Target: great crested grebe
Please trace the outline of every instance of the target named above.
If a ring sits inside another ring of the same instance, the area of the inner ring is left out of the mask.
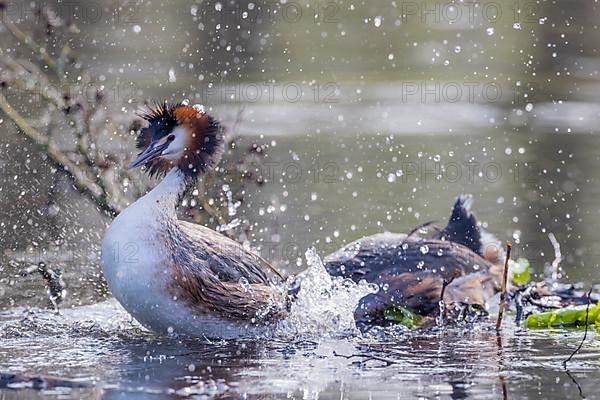
[[[201,109],[181,104],[173,105],[163,104],[143,116],[150,125],[140,131],[137,144],[141,152],[130,168],[144,166],[151,175],[166,174],[160,184],[118,215],[108,229],[103,240],[101,261],[104,275],[113,294],[129,313],[143,325],[156,332],[223,338],[260,336],[270,322],[277,319],[285,312],[286,296],[274,281],[282,278],[264,259],[246,250],[238,243],[208,228],[178,220],[175,209],[183,195],[199,176],[219,162],[224,149],[223,129],[219,123]]]
[[[448,224],[444,229],[436,231],[432,236],[424,238],[411,234],[382,233],[360,239],[348,245],[325,258],[324,263],[330,275],[349,278],[357,282],[362,279],[380,285],[379,293],[368,295],[362,299],[355,313],[356,324],[363,329],[375,325],[384,325],[391,322],[386,321],[385,311],[397,305],[410,309],[421,315],[432,315],[438,311],[439,301],[443,299],[447,305],[462,303],[467,305],[484,307],[489,299],[500,289],[504,252],[496,238],[482,229],[471,211],[472,197],[463,195],[456,199]]]
[[[113,294],[129,313],[143,325],[157,333],[173,333],[199,337],[224,338],[255,337],[264,335],[273,323],[286,316],[298,287],[286,288],[278,272],[263,258],[245,249],[238,243],[208,228],[178,220],[175,209],[182,197],[200,175],[218,164],[224,149],[223,129],[218,122],[199,108],[181,104],[171,105],[163,104],[143,115],[149,126],[140,130],[137,145],[141,152],[129,168],[144,166],[150,175],[165,175],[159,185],[122,212],[109,227],[103,240],[101,262],[104,275]],[[357,240],[324,259],[325,268],[331,275],[346,277],[358,282],[362,278],[381,287],[378,293],[364,297],[355,314],[356,321],[363,326],[386,323],[383,312],[389,307],[401,305],[423,314],[431,314],[439,302],[445,280],[456,277],[445,289],[444,300],[449,303],[458,302],[482,305],[499,287],[499,253],[484,250],[487,240],[470,210],[470,198],[462,196],[456,202],[448,225],[427,239],[409,235],[385,233]]]

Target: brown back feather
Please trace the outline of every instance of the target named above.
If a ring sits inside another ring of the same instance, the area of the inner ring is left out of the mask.
[[[266,260],[246,250],[238,243],[205,227],[181,221],[169,225],[169,230],[165,235],[169,251],[172,255],[172,268],[174,272],[174,278],[170,286],[172,293],[191,307],[204,313],[218,314],[227,319],[240,320],[269,320],[281,318],[285,314],[287,298],[276,282],[271,280],[282,278]]]

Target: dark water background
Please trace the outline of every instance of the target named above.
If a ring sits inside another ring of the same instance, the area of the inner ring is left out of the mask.
[[[405,232],[428,220],[445,221],[456,194],[473,193],[477,217],[500,239],[514,241],[516,255],[530,259],[538,280],[555,255],[547,235],[554,232],[563,252],[564,281],[596,283],[600,251],[595,228],[600,225],[600,141],[597,137],[599,72],[597,3],[583,1],[458,3],[461,17],[445,2],[298,2],[276,7],[265,3],[222,3],[220,13],[215,2],[130,2],[116,12],[113,3],[79,1],[73,14],[82,32],[72,46],[111,96],[111,105],[133,111],[146,99],[188,100],[204,104],[226,122],[243,107],[244,122],[237,127],[247,143],[257,141],[272,146],[261,168],[272,177],[270,184],[252,188],[238,215],[255,223],[252,240],[264,255],[289,274],[302,270],[304,249],[315,245],[322,256],[357,238],[382,231]],[[229,389],[216,385],[216,394],[234,397],[247,392],[250,398],[403,398],[500,398],[505,391],[509,398],[573,398],[579,392],[560,364],[580,341],[582,332],[531,332],[509,327],[501,350],[489,327],[403,336],[389,341],[352,340],[297,343],[244,343],[207,344],[154,337],[130,327],[128,317],[102,302],[96,309],[74,308],[58,318],[41,311],[26,319],[22,306],[46,307],[43,287],[37,276],[22,278],[8,261],[15,258],[33,262],[42,258],[63,269],[69,289],[66,307],[93,304],[108,298],[98,266],[98,246],[108,221],[63,181],[49,194],[55,178],[39,150],[15,131],[11,123],[0,113],[0,248],[1,369],[99,380],[97,387],[82,391],[88,397],[111,398],[123,393],[132,398],[178,396],[169,392],[200,380],[223,379]],[[594,398],[600,355],[595,331],[571,367],[587,398]],[[333,354],[365,353],[395,360],[391,365],[372,360],[363,365]],[[5,31],[0,31],[3,52],[15,47]],[[262,10],[248,20],[239,19],[243,10]],[[2,398],[19,398],[24,392],[0,391]],[[102,10],[98,18],[85,14],[98,4]],[[56,237],[67,239],[57,248]],[[32,105],[16,104],[23,111]]]

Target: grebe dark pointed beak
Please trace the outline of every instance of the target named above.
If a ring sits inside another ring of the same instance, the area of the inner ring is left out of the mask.
[[[165,149],[169,146],[170,142],[164,142],[166,143],[153,142],[141,153],[138,156],[128,167],[128,169],[133,169],[140,166],[144,165],[153,160],[159,157]]]

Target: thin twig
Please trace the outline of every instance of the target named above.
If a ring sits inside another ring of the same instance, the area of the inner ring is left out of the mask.
[[[444,297],[447,286],[449,286],[459,275],[460,277],[460,273],[459,269],[455,269],[452,275],[448,280],[444,279],[443,279],[439,302],[438,303],[438,307],[439,309],[443,303],[444,305]],[[445,319],[447,315],[447,309],[445,306],[443,310],[439,310],[440,312],[439,314],[442,319],[441,323],[443,323],[443,319]]]
[[[236,116],[229,130],[232,134],[236,134],[238,126],[240,126],[243,121],[243,116],[245,109],[244,105],[237,110]]]
[[[430,226],[433,224],[437,223],[437,221],[433,220],[426,222],[416,227],[407,234],[405,240],[411,237],[418,231],[422,229]]]
[[[588,330],[589,316],[589,311],[591,303],[591,294],[593,289],[591,287],[587,294],[587,299],[588,297],[586,311],[585,325],[585,329],[583,338],[576,349],[572,352],[572,353],[563,363],[564,368],[567,369],[567,365],[572,359],[581,349],[587,337]]]
[[[568,369],[564,369],[566,374],[576,386],[578,390],[578,393],[581,399],[585,399],[586,398],[581,387],[581,386],[575,378],[569,371]]]
[[[496,330],[500,332],[503,315],[505,307],[507,286],[509,263],[512,246],[512,243],[508,242],[506,244],[506,254],[504,267],[502,279],[502,284],[501,288],[499,309],[498,316],[496,324]]]
[[[383,362],[388,366],[399,363],[397,361],[375,355],[357,354],[346,355],[338,353],[335,350],[333,353],[334,356],[341,357],[346,359],[359,358],[363,358],[362,362],[373,361],[378,361]]]

